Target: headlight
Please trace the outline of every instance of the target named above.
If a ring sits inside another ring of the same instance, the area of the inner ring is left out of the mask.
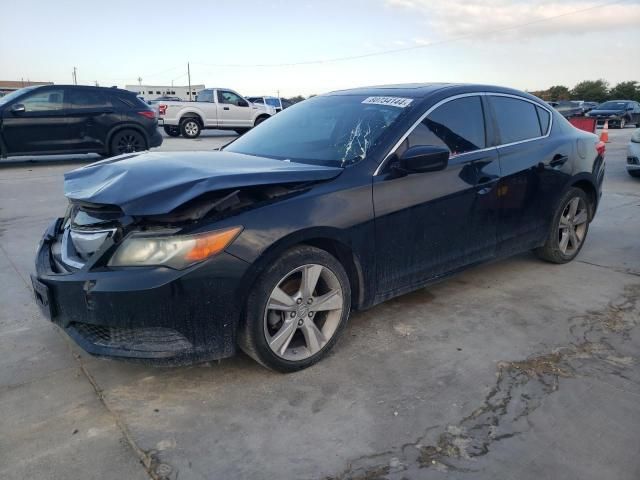
[[[241,233],[242,227],[238,226],[226,229],[192,235],[161,235],[150,233],[134,233],[127,237],[108,262],[108,266],[166,266],[176,269],[182,269],[211,257],[223,251]]]
[[[631,137],[631,141],[635,143],[640,143],[640,128],[639,128],[635,130]]]

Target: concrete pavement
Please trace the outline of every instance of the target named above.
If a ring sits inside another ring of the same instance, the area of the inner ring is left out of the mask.
[[[177,479],[270,478],[293,479],[454,478],[485,479],[636,479],[640,477],[640,248],[640,182],[624,172],[624,149],[633,129],[610,131],[604,199],[579,259],[563,267],[544,263],[527,254],[473,269],[437,285],[404,296],[353,316],[342,340],[331,355],[316,366],[293,375],[280,375],[264,369],[242,355],[221,362],[174,369],[161,369],[91,358],[40,316],[30,297],[29,277],[36,245],[49,220],[65,210],[61,174],[73,166],[51,162],[0,168],[0,413],[0,479],[134,479],[151,477]],[[212,149],[230,139],[208,132],[198,142],[168,138],[162,149]]]

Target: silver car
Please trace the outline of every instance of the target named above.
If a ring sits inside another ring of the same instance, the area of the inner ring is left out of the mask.
[[[631,176],[640,178],[640,127],[634,131],[634,132],[629,143],[627,153],[627,171]]]

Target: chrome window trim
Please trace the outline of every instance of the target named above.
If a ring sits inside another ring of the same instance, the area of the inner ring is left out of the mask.
[[[546,134],[538,137],[519,141],[506,144],[502,144],[459,154],[451,156],[457,158],[468,154],[487,151],[500,148],[541,139],[546,138],[550,135],[553,123],[553,114],[550,109],[534,101],[518,95],[495,92],[469,92],[448,97],[438,102],[429,108],[404,134],[380,163],[374,172],[374,176],[378,176],[388,160],[396,151],[399,147],[420,123],[431,113],[440,106],[456,99],[475,96],[497,96],[508,97],[528,102],[547,111],[550,116],[549,126]]]

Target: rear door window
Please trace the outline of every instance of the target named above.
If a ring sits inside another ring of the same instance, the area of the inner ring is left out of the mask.
[[[432,112],[413,130],[400,147],[397,153],[401,154],[405,149],[415,146],[441,146],[449,149],[452,155],[466,153],[485,148],[486,143],[485,125],[481,98],[477,95],[451,100],[438,107]]]
[[[537,138],[543,135],[543,129],[538,114],[536,105],[530,102],[510,97],[506,97],[491,95],[490,100],[492,105],[500,135],[500,144],[508,144],[531,139]]]
[[[68,92],[68,102],[72,109],[95,109],[104,108],[109,106],[106,96],[102,92],[95,90],[69,89]]]

